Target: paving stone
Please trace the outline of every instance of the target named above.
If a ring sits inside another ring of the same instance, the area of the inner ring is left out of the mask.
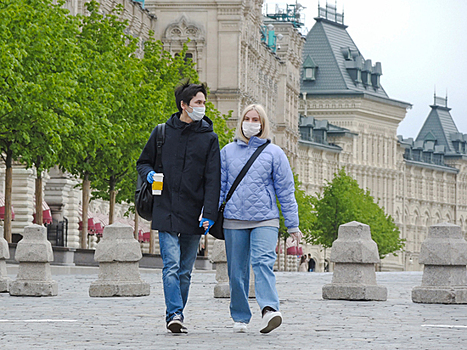
[[[259,309],[255,300],[249,300],[253,315],[247,334],[236,334],[232,332],[233,323],[229,314],[229,299],[213,298],[213,290],[216,283],[215,272],[197,270],[193,272],[189,299],[185,313],[189,334],[175,337],[165,331],[165,307],[160,270],[140,269],[141,275],[151,286],[151,295],[142,297],[89,298],[88,289],[97,276],[98,268],[90,268],[95,274],[61,274],[65,267],[52,266],[52,272],[60,287],[60,294],[53,298],[14,298],[7,294],[0,294],[0,350],[43,349],[195,349],[284,349],[288,348],[322,350],[357,349],[361,350],[398,349],[462,349],[467,342],[467,305],[420,304],[411,302],[411,291],[414,286],[421,284],[422,272],[376,272],[378,283],[388,289],[387,302],[367,301],[325,300],[321,298],[322,286],[331,282],[332,273],[311,273],[277,272],[277,284],[284,321],[281,327],[267,335],[259,334],[261,318]],[[11,276],[18,266],[7,265],[8,272]]]

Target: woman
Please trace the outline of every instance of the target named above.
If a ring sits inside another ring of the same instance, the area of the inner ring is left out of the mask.
[[[279,310],[279,301],[273,269],[276,258],[275,250],[278,238],[279,220],[279,212],[276,202],[276,195],[279,200],[289,233],[293,235],[295,240],[299,240],[300,235],[297,205],[294,194],[294,179],[287,157],[280,147],[269,143],[252,165],[226,205],[224,213],[224,229],[230,287],[230,312],[234,322],[233,332],[245,332],[251,317],[248,298],[250,262],[255,276],[255,294],[262,313],[261,333],[268,333],[282,324],[282,316]],[[243,112],[237,127],[237,138],[221,150],[221,204],[237,176],[255,150],[266,142],[269,135],[269,122],[263,107],[259,105],[249,105]]]
[[[299,272],[308,272],[308,262],[306,254],[303,254],[300,261],[299,268]]]

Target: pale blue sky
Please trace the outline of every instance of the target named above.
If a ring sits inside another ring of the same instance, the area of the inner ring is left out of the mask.
[[[406,117],[399,126],[398,133],[406,137],[416,137],[431,109],[429,105],[433,104],[433,96],[435,87],[438,96],[443,97],[448,93],[448,107],[452,108],[451,114],[460,132],[467,133],[467,1],[463,0],[337,0],[337,10],[340,14],[344,8],[344,24],[348,26],[347,30],[364,57],[373,61],[382,63],[383,76],[381,78],[381,83],[390,98],[413,104],[413,108],[408,111]],[[305,6],[305,25],[309,31],[314,24],[317,14],[318,0],[303,0],[298,2]],[[275,3],[284,8],[286,3],[295,3],[295,0],[289,2],[266,0],[268,4],[268,12],[273,12]],[[320,0],[320,6],[325,7],[327,1]],[[335,1],[330,2],[334,5]]]

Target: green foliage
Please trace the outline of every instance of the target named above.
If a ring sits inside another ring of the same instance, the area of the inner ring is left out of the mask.
[[[13,159],[22,161],[28,166],[35,165],[39,172],[56,164],[58,152],[63,148],[63,140],[69,136],[73,126],[72,117],[80,113],[78,107],[72,100],[76,86],[76,76],[80,54],[76,44],[78,29],[77,21],[68,15],[68,11],[62,8],[64,1],[60,1],[54,6],[51,0],[5,0],[0,2],[0,55],[2,63],[0,67],[0,149],[2,154],[11,151]]]
[[[297,202],[298,207],[299,223],[299,228],[302,233],[305,236],[310,234],[312,230],[314,224],[316,220],[316,216],[314,215],[313,196],[307,195],[305,191],[301,189],[301,183],[299,180],[298,175],[294,173],[295,194],[295,198]],[[280,210],[280,224],[279,231],[282,236],[285,239],[290,236],[287,231],[287,228],[285,227],[284,218],[281,210],[279,201],[277,199],[277,204]]]
[[[334,177],[332,181],[327,181],[322,194],[318,194],[314,200],[315,211],[317,220],[313,223],[311,231],[304,237],[309,243],[320,244],[327,248],[331,247],[333,242],[337,239],[339,226],[352,221],[358,221],[366,224],[370,226],[373,240],[377,243],[379,254],[381,258],[391,253],[395,255],[395,253],[404,247],[404,240],[400,238],[400,232],[393,219],[390,215],[386,215],[384,211],[374,200],[369,191],[365,191],[359,187],[358,182],[346,173],[343,167]]]
[[[193,62],[185,59],[186,45],[179,55],[173,56],[164,50],[161,42],[150,39],[143,43],[127,33],[128,22],[123,20],[123,6],[119,5],[109,14],[99,12],[99,3],[94,0],[86,3],[87,14],[74,17],[63,6],[63,0],[54,5],[52,0],[0,0],[0,127],[0,153],[43,171],[55,165],[74,175],[91,180],[95,197],[109,199],[111,191],[117,191],[116,202],[133,202],[136,174],[135,163],[153,128],[159,123],[164,122],[176,111],[174,89],[182,78],[199,81]],[[208,102],[207,115],[214,121],[214,129],[218,134],[222,145],[231,140],[233,131],[227,128],[225,121],[230,115],[222,115]]]

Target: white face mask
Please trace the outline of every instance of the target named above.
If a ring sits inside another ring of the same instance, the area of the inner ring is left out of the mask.
[[[193,107],[189,106],[194,110],[191,112],[189,112],[188,109],[185,109],[189,117],[195,122],[200,120],[204,117],[205,113],[205,107]]]
[[[242,130],[245,137],[249,139],[250,138],[259,134],[261,130],[261,123],[255,123],[244,121],[242,123]]]

